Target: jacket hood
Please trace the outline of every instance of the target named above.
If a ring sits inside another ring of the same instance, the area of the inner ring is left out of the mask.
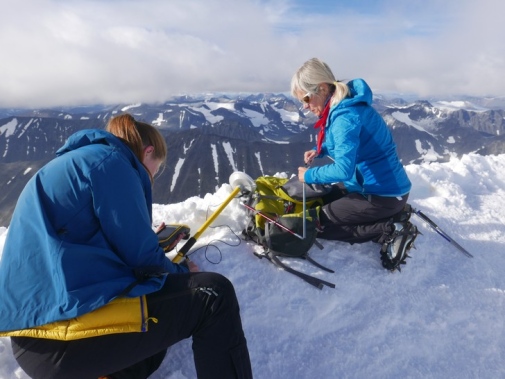
[[[147,169],[128,146],[125,142],[111,133],[100,129],[86,129],[75,133],[69,137],[62,147],[55,152],[58,157],[67,153],[89,145],[104,145],[109,146],[115,150],[120,152],[131,164],[138,172],[145,186],[151,186],[151,179]],[[148,204],[150,203],[151,199],[148,199]]]
[[[346,98],[340,103],[344,106],[350,106],[354,105],[358,103],[366,103],[367,105],[371,105],[373,100],[373,95],[371,90],[367,83],[362,79],[355,79],[348,82],[347,84],[350,90],[350,97]]]
[[[56,155],[60,156],[66,153],[80,148],[84,146],[95,144],[102,144],[117,148],[127,155],[133,155],[133,153],[129,147],[116,136],[104,130],[96,129],[87,129],[75,133],[69,137],[63,146],[57,150]]]

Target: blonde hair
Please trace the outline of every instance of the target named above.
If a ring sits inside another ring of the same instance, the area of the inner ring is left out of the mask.
[[[333,93],[331,100],[330,106],[336,105],[343,99],[349,96],[350,92],[349,87],[344,83],[336,79],[328,65],[317,58],[312,58],[304,63],[293,76],[291,80],[291,95],[296,96],[298,92],[304,92],[316,94],[318,93],[318,87],[321,83],[325,83],[329,85],[330,89]]]
[[[106,130],[119,138],[125,142],[139,160],[143,162],[145,146],[154,146],[154,158],[160,160],[164,163],[167,157],[167,146],[164,138],[156,128],[149,124],[137,121],[129,114],[126,113],[110,119],[107,125]],[[153,179],[148,169],[151,179]]]

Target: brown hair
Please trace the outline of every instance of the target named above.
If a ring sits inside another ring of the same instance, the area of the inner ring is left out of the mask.
[[[160,160],[164,163],[167,156],[167,146],[164,138],[156,128],[149,124],[137,121],[128,113],[111,118],[107,125],[106,130],[124,141],[142,163],[144,155],[144,148],[148,146],[154,146],[154,157]]]

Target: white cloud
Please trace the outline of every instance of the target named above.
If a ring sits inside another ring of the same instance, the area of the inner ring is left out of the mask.
[[[251,0],[201,0],[174,2],[147,0],[140,2],[128,0],[93,1],[85,0],[23,0],[6,4],[7,0],[0,0],[0,48],[2,52],[0,75],[0,106],[46,106],[71,104],[162,101],[175,94],[211,91],[254,92],[283,92],[288,90],[291,75],[307,59],[317,56],[329,63],[338,78],[364,77],[377,91],[411,92],[426,95],[461,93],[480,95],[503,95],[505,48],[501,41],[505,28],[500,19],[505,7],[501,0],[482,0],[404,2],[399,0],[359,2],[360,9],[330,1],[312,10],[306,2],[282,0],[269,1]]]

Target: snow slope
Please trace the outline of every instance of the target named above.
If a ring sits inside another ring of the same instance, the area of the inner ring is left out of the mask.
[[[323,241],[324,250],[313,247],[312,256],[324,265],[335,269],[335,274],[326,273],[305,262],[291,261],[293,267],[335,283],[337,288],[319,290],[253,255],[254,247],[236,237],[244,225],[245,212],[238,199],[231,202],[213,224],[198,240],[192,259],[204,270],[220,272],[233,280],[239,299],[255,377],[260,379],[409,378],[505,378],[505,155],[493,156],[467,155],[443,164],[437,163],[407,166],[407,170],[414,185],[409,202],[425,213],[453,238],[473,254],[474,258],[466,257],[415,215],[411,218],[423,234],[416,241],[417,248],[401,273],[389,273],[380,266],[379,247],[372,243],[357,245]],[[155,224],[162,222],[188,224],[194,233],[232,190],[228,184],[223,184],[216,193],[200,198],[190,198],[180,204],[154,205]],[[152,379],[176,379],[195,378],[190,343],[188,339],[171,348],[162,366]],[[11,355],[9,340],[3,337],[0,341],[0,379],[27,378]],[[8,230],[0,227],[0,252]]]

